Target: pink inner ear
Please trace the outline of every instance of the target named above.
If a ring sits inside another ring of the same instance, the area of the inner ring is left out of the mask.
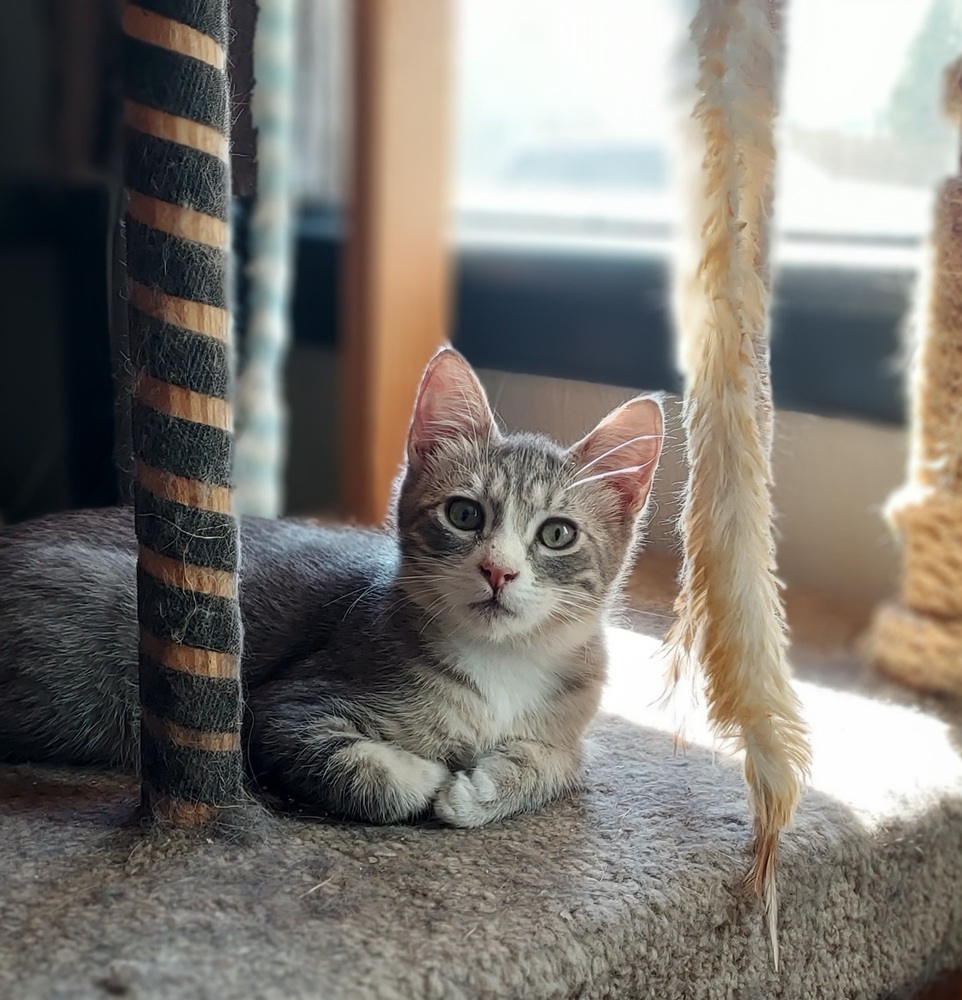
[[[494,420],[483,389],[472,369],[460,354],[450,348],[443,348],[429,363],[422,378],[413,415],[408,441],[408,457],[410,462],[415,463],[428,454],[443,440],[465,438],[484,439],[495,433]]]
[[[570,450],[582,466],[574,482],[580,483],[595,482],[609,484],[618,494],[624,513],[637,513],[643,506],[647,498],[660,455],[663,437],[663,418],[660,405],[653,399],[640,398],[630,401],[611,413],[591,432]]]

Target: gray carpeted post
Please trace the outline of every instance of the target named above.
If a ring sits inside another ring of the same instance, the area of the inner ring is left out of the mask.
[[[137,574],[140,644],[142,806],[154,818],[175,826],[198,826],[240,798],[243,771],[239,740],[241,625],[237,592],[238,526],[231,505],[232,416],[228,393],[231,370],[231,328],[228,304],[229,111],[227,66],[227,0],[141,0],[124,8],[126,227],[130,343],[136,369],[132,421],[135,468],[135,507],[139,553]]]

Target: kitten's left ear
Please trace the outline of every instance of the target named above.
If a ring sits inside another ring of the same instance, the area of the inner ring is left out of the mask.
[[[651,397],[639,397],[626,403],[608,415],[584,438],[570,448],[569,452],[581,466],[575,482],[585,482],[591,480],[607,484],[617,492],[622,513],[630,517],[640,512],[647,499],[662,447],[664,421],[660,404]]]
[[[480,440],[492,439],[497,436],[497,428],[483,388],[470,365],[458,352],[449,347],[443,347],[436,353],[427,366],[421,380],[408,437],[407,451],[409,464],[416,466],[443,441],[465,437]]]

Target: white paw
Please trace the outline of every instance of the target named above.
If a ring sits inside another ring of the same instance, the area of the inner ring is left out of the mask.
[[[478,827],[501,817],[497,805],[497,788],[491,778],[481,770],[476,770],[469,773],[464,771],[456,772],[440,790],[434,804],[435,815],[449,825],[466,828]]]
[[[449,770],[439,762],[420,757],[390,743],[367,740],[362,740],[338,752],[338,763],[351,777],[351,793],[356,802],[353,811],[363,818],[382,823],[398,822],[423,813],[429,809],[439,789],[449,776]]]
[[[381,756],[381,763],[385,765],[384,777],[386,798],[400,818],[420,813],[427,809],[450,772],[444,765],[438,762],[420,757],[402,750],[397,750],[391,754]]]
[[[409,785],[418,795],[431,799],[450,774],[446,766],[437,761],[418,757],[412,754],[405,759],[406,766],[397,770],[396,775],[399,781],[403,784]]]

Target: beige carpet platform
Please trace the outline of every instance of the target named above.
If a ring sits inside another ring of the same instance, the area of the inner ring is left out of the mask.
[[[658,639],[670,601],[670,577],[655,571],[635,581],[635,629],[611,634],[616,666],[602,716],[594,728],[586,794],[485,831],[456,831],[433,826],[373,828],[286,818],[251,843],[157,839],[125,826],[137,797],[136,783],[121,777],[17,767],[0,770],[0,997],[12,1000],[125,997],[141,1000],[457,998],[730,998],[746,1000],[911,996],[941,971],[962,965],[962,734],[946,705],[920,703],[871,678],[846,648],[862,622],[809,598],[790,607],[796,633],[793,655],[814,740],[815,771],[794,830],[785,838],[780,875],[782,969],[774,973],[759,912],[739,887],[748,863],[749,825],[738,759],[714,748],[694,710],[686,751],[673,751],[674,712],[657,708],[662,675]]]

